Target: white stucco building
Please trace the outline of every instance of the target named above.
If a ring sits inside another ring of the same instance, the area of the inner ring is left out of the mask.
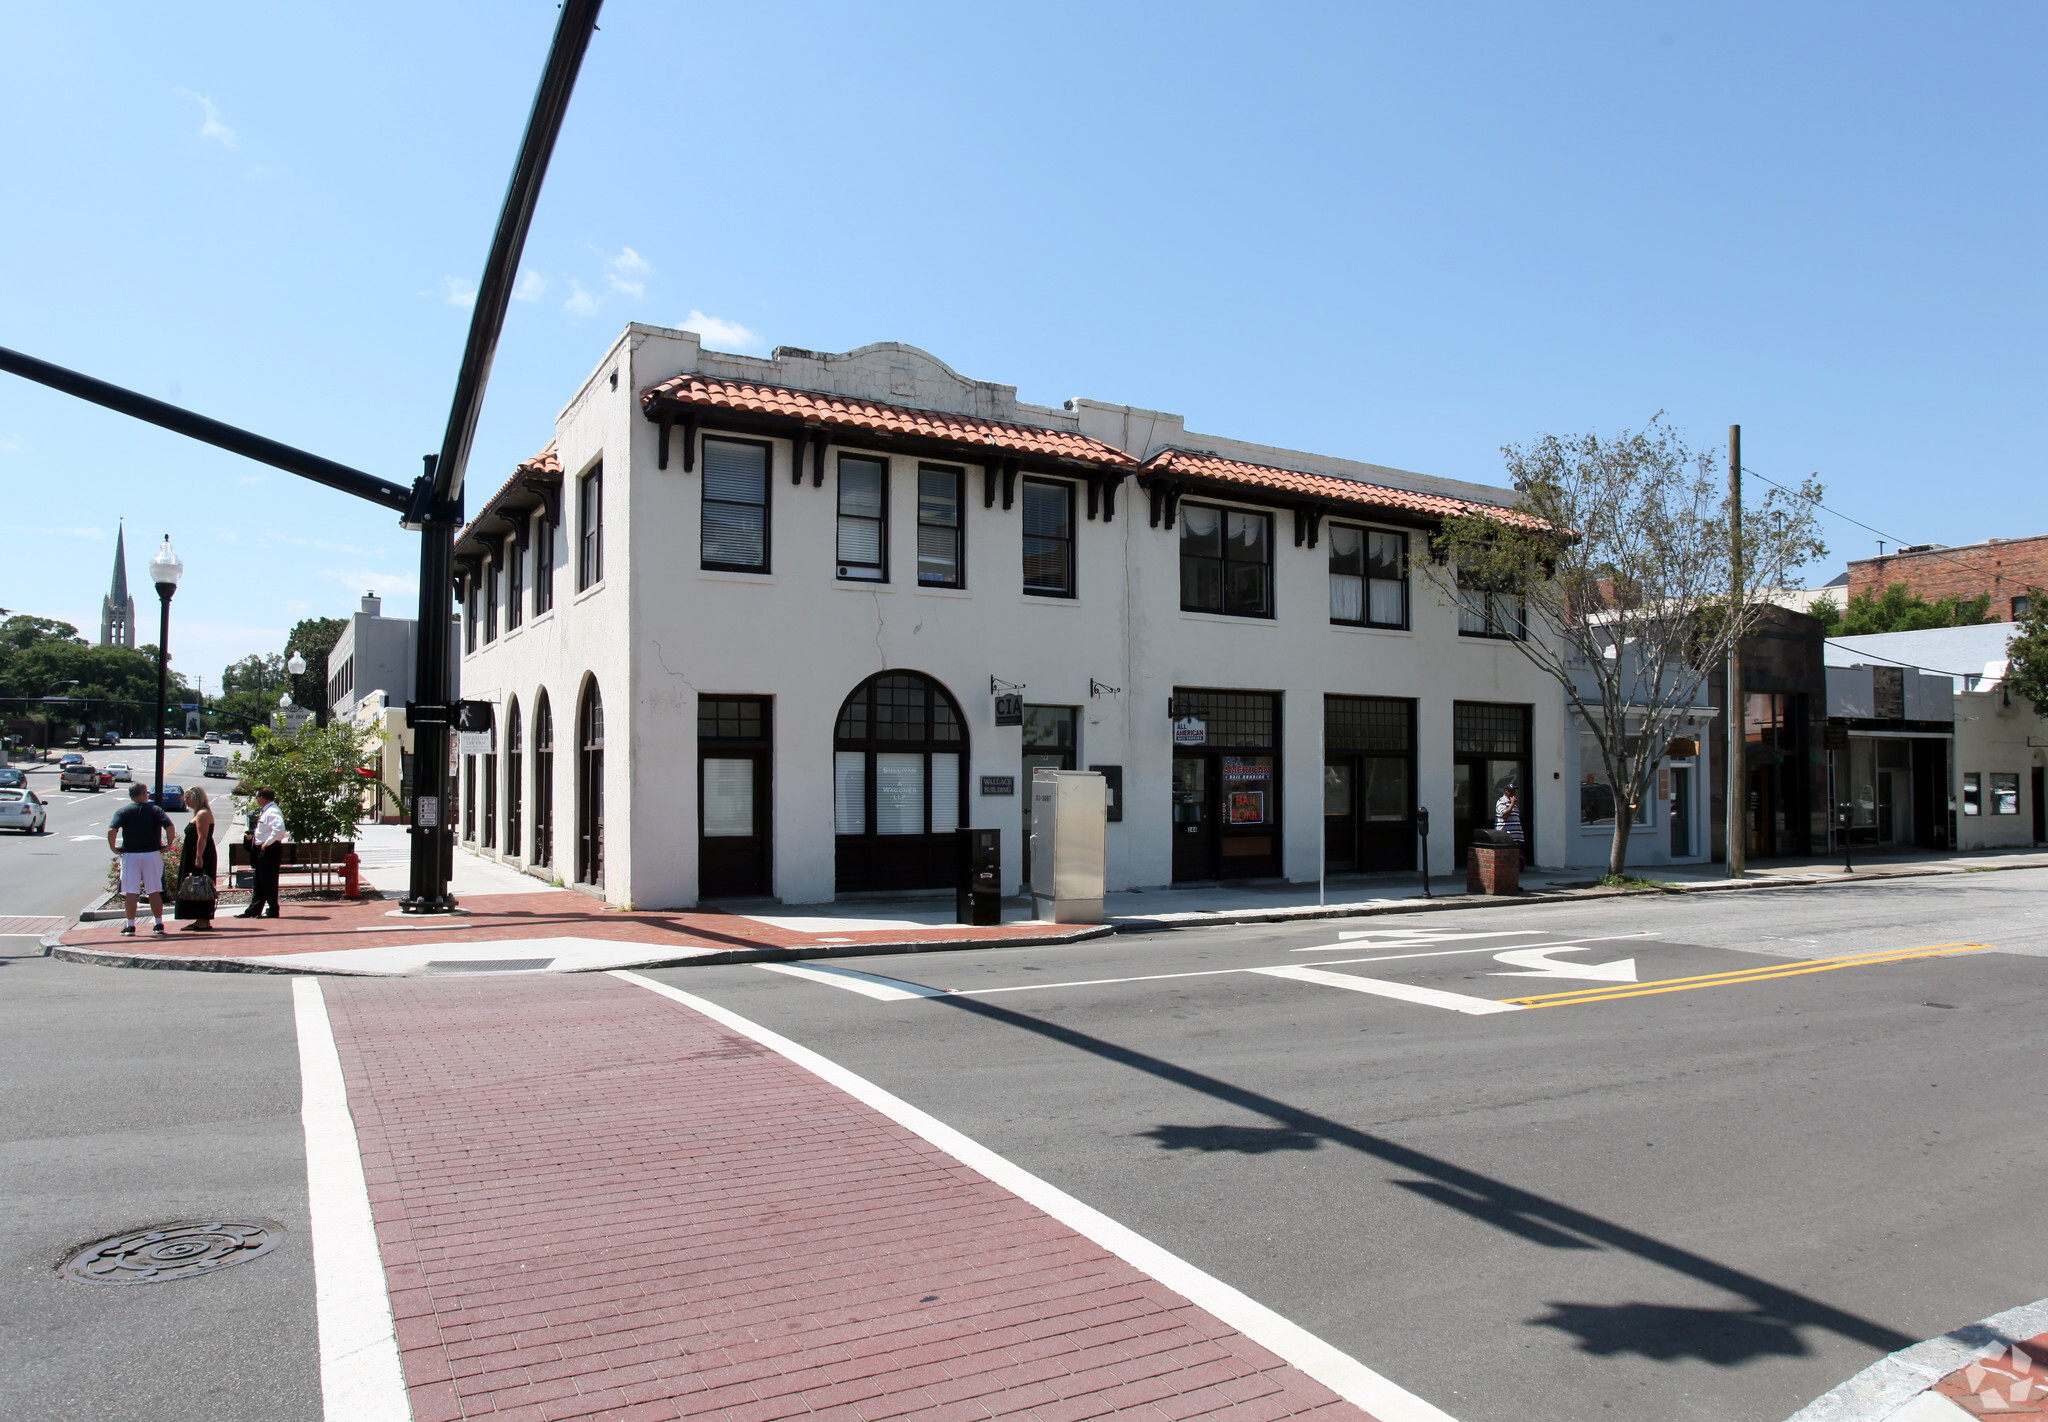
[[[1536,862],[1562,863],[1568,810],[1562,697],[1505,639],[1519,633],[1518,610],[1502,597],[1485,619],[1462,614],[1432,583],[1425,536],[1437,519],[1473,504],[1512,505],[1512,492],[1191,432],[1173,415],[1076,398],[1059,409],[1020,403],[1013,388],[964,378],[924,351],[888,343],[834,356],[783,347],[769,360],[706,351],[690,332],[630,325],[556,418],[554,442],[480,506],[458,544],[464,695],[497,705],[497,751],[460,767],[462,843],[637,908],[757,895],[791,903],[950,886],[956,826],[1001,828],[1006,894],[1026,879],[1026,791],[1033,766],[1107,767],[1115,792],[1107,845],[1110,889],[1232,878],[1315,879],[1326,842],[1333,871],[1414,868],[1417,806],[1432,810],[1432,868],[1448,872],[1475,814],[1515,780]]]

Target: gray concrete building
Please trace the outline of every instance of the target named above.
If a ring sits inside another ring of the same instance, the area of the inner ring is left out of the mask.
[[[410,619],[388,618],[381,614],[381,599],[373,592],[367,592],[329,655],[328,706],[335,719],[351,718],[359,701],[381,690],[388,705],[401,707],[413,697],[417,623]]]

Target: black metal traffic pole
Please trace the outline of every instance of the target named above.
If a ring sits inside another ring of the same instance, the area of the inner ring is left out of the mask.
[[[414,702],[408,707],[408,723],[414,738],[413,793],[409,892],[400,909],[408,914],[446,912],[457,906],[448,885],[452,867],[451,810],[448,788],[452,648],[449,628],[453,612],[452,554],[456,522],[436,518],[420,526],[420,574]],[[430,486],[435,457],[429,456],[422,483]]]

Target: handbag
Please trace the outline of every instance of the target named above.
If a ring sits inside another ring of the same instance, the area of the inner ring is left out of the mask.
[[[195,902],[214,901],[216,894],[213,880],[203,873],[193,873],[185,877],[180,883],[177,894],[178,901]]]

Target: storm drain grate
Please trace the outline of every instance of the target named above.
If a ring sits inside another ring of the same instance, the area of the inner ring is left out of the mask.
[[[194,1277],[252,1260],[272,1250],[278,1242],[273,1232],[281,1227],[271,1223],[228,1222],[216,1219],[174,1222],[116,1236],[89,1246],[68,1259],[59,1270],[68,1278],[87,1283],[142,1284]]]
[[[534,971],[546,969],[554,962],[554,958],[535,958],[529,959],[464,960],[430,961],[426,964],[427,970],[435,972],[497,972]]]

